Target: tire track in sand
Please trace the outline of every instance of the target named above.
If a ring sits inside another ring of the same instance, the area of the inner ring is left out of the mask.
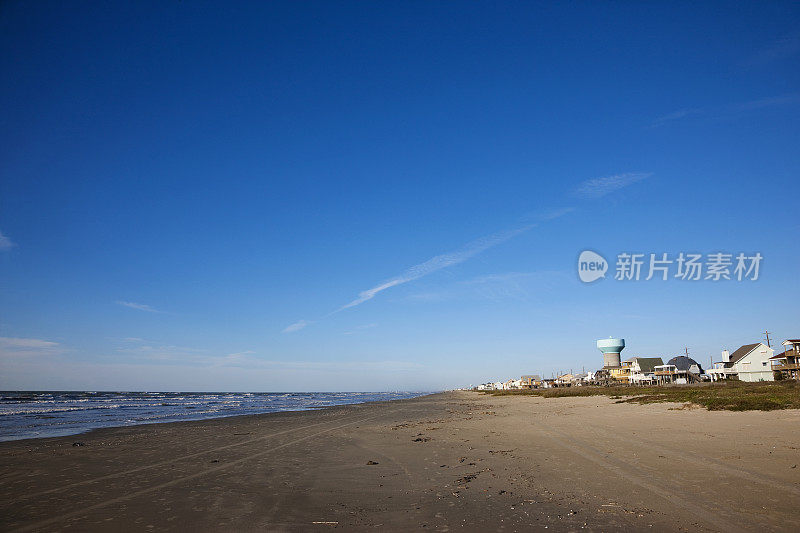
[[[375,419],[403,409],[399,408],[387,412],[383,412],[371,416],[350,421],[285,443],[214,467],[207,468],[199,472],[177,478],[136,491],[131,492],[119,497],[113,498],[73,511],[43,520],[28,524],[11,531],[20,532],[33,531],[52,524],[73,518],[92,511],[141,496],[158,490],[180,484],[184,482],[217,472],[259,457],[267,455],[275,451],[322,435],[326,433],[352,425]]]
[[[213,454],[225,450],[262,441],[284,435],[323,425],[337,422],[339,420],[325,420],[325,421],[294,428],[244,440],[214,448],[210,448],[199,452],[183,455],[154,463],[85,480],[58,486],[54,488],[32,493],[14,495],[9,499],[9,503],[16,503],[77,487],[88,485],[107,480],[173,464],[177,462],[195,458],[208,454]]]
[[[684,509],[700,522],[704,522],[717,530],[727,532],[741,532],[746,531],[738,524],[717,516],[714,511],[683,498],[671,490],[652,482],[638,474],[630,464],[605,458],[600,451],[588,445],[579,443],[573,439],[554,429],[546,430],[537,426],[538,432],[569,452],[576,454],[634,485],[645,489],[673,504],[676,509]]]

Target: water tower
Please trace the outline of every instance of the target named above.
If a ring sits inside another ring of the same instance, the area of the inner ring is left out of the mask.
[[[604,364],[604,368],[616,368],[620,367],[620,353],[625,347],[625,339],[612,338],[610,337],[607,339],[601,339],[597,341],[596,346],[603,354]]]

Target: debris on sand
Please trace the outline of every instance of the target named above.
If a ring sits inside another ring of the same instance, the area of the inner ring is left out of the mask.
[[[479,473],[475,473],[471,474],[468,474],[457,480],[457,483],[468,483],[477,478],[478,474]]]
[[[370,465],[378,465],[379,463],[375,461],[370,460],[365,464]]]

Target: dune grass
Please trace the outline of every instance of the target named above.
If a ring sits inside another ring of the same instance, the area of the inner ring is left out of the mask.
[[[647,403],[670,402],[702,406],[710,410],[730,410],[735,411],[758,410],[800,409],[800,382],[793,380],[788,381],[749,383],[734,381],[681,386],[679,385],[639,387],[633,386],[619,386],[605,387],[591,386],[545,389],[494,391],[481,391],[494,396],[538,396],[550,398],[603,395],[616,399],[618,403]]]

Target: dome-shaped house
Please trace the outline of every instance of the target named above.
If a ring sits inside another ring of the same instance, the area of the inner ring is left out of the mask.
[[[671,359],[667,362],[667,365],[673,365],[680,371],[686,371],[697,375],[705,373],[700,364],[693,359],[687,356],[678,356]]]

